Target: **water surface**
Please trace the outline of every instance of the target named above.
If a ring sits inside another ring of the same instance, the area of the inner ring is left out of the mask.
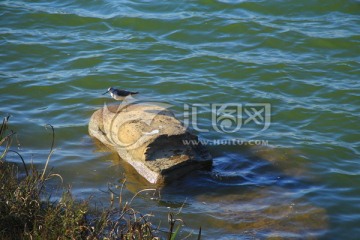
[[[99,190],[106,190],[109,182],[117,184],[125,175],[128,181],[124,196],[130,198],[137,191],[151,186],[141,179],[115,154],[104,151],[88,136],[87,125],[91,114],[105,103],[113,103],[109,97],[100,95],[110,86],[139,91],[141,99],[166,102],[173,105],[172,109],[181,119],[185,104],[235,103],[240,104],[263,103],[271,104],[271,126],[263,132],[256,124],[245,126],[233,133],[220,133],[211,128],[206,132],[198,133],[201,138],[209,140],[240,139],[247,141],[255,139],[267,140],[268,146],[226,145],[208,146],[215,159],[212,172],[195,172],[162,190],[162,201],[155,201],[144,195],[133,204],[141,211],[153,213],[166,226],[167,212],[176,211],[185,203],[180,215],[186,224],[182,231],[182,237],[202,226],[204,239],[244,239],[277,237],[290,238],[356,239],[359,234],[360,209],[359,116],[360,105],[359,62],[359,18],[360,6],[358,1],[341,0],[301,1],[200,0],[194,1],[123,1],[105,0],[23,1],[0,1],[0,82],[0,116],[11,114],[11,128],[18,132],[17,143],[24,156],[41,167],[45,163],[51,142],[51,133],[44,128],[44,124],[52,124],[56,130],[56,151],[52,157],[51,166],[62,175],[66,184],[70,184],[77,198],[85,198],[91,195],[97,200],[107,205],[108,195]],[[199,128],[211,127],[211,115],[207,108],[199,110]]]

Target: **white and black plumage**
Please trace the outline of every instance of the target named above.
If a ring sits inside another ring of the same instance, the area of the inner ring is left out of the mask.
[[[103,95],[109,92],[110,92],[111,97],[115,99],[116,100],[124,100],[126,97],[136,94],[140,93],[138,92],[133,92],[125,90],[117,89],[116,89],[112,87],[110,87]]]

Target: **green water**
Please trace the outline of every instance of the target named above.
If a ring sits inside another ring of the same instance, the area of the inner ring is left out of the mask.
[[[202,226],[204,239],[265,239],[271,237],[303,239],[357,239],[360,234],[360,165],[359,160],[360,52],[360,1],[341,0],[299,1],[202,0],[192,1],[131,1],[97,0],[30,1],[2,0],[0,4],[0,84],[0,116],[11,115],[11,127],[18,133],[14,146],[20,148],[24,158],[42,167],[45,163],[51,142],[51,134],[43,126],[49,123],[56,128],[56,150],[49,165],[64,177],[65,184],[70,184],[76,197],[80,199],[93,195],[96,201],[108,204],[107,184],[120,182],[124,173],[128,181],[124,196],[130,198],[138,190],[151,186],[141,179],[114,154],[104,151],[89,138],[87,130],[88,121],[93,111],[114,100],[100,94],[110,86],[139,91],[139,99],[171,103],[179,119],[183,117],[184,105],[233,103],[242,104],[266,103],[271,105],[271,125],[264,131],[255,124],[244,125],[237,131],[230,133],[217,132],[212,127],[211,108],[200,108],[198,114],[198,128],[210,130],[197,133],[203,140],[241,139],[245,142],[256,139],[267,141],[267,146],[229,145],[207,146],[215,159],[212,172],[195,172],[162,190],[162,201],[155,201],[145,195],[137,199],[133,206],[143,212],[151,212],[166,225],[168,211],[176,212],[186,200],[180,216],[186,223],[181,232],[183,237]],[[13,161],[17,157],[8,155]]]

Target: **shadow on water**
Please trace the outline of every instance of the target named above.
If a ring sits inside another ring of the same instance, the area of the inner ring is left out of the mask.
[[[202,221],[202,226],[217,232],[222,232],[221,235],[234,234],[245,238],[248,236],[260,238],[276,237],[280,239],[294,238],[299,239],[315,239],[323,235],[328,227],[327,213],[324,209],[314,205],[305,196],[316,188],[307,173],[306,166],[300,153],[290,149],[259,147],[240,147],[223,146],[211,148],[214,159],[213,169],[209,171],[196,171],[161,188],[161,199],[158,204],[162,206],[177,208],[183,207],[182,211],[191,217],[195,216]],[[117,157],[114,157],[115,164],[121,164],[125,172],[127,180],[127,189],[133,193],[148,187],[154,187],[136,173],[130,165]],[[183,199],[187,199],[185,205]]]

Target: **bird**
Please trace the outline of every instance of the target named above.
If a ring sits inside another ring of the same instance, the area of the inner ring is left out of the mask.
[[[106,93],[110,92],[111,97],[115,99],[116,100],[124,100],[126,97],[137,94],[140,92],[135,92],[124,90],[114,88],[110,86],[106,92],[101,95],[103,95],[108,94]]]

